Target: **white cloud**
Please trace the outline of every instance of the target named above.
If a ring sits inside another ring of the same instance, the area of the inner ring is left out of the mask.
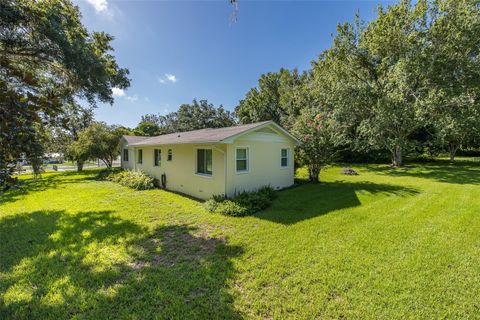
[[[92,5],[97,13],[107,11],[108,9],[108,4],[107,0],[87,0],[88,3]]]
[[[157,76],[157,78],[160,83],[164,84],[168,82],[175,83],[177,82],[177,79],[175,75],[173,74],[165,73],[163,77],[161,77]]]
[[[126,99],[132,102],[134,102],[138,100],[138,96],[136,95],[132,96],[126,96]]]
[[[114,97],[120,97],[125,96],[125,91],[123,89],[114,87],[113,89],[112,87],[112,93]]]
[[[171,82],[175,83],[177,80],[175,75],[171,74],[165,74],[166,79]]]
[[[139,99],[137,95],[130,96],[126,94],[124,90],[119,88],[114,87],[113,89],[112,87],[112,93],[113,97],[118,97],[118,98],[122,97],[131,102],[135,102]],[[146,96],[145,101],[149,102],[151,100],[147,97]]]

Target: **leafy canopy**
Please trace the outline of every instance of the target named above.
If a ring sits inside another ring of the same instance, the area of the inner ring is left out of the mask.
[[[5,0],[0,2],[0,173],[0,184],[7,180],[13,163],[23,154],[32,160],[38,159],[43,153],[41,140],[38,135],[39,126],[66,118],[65,107],[79,99],[87,101],[91,106],[95,106],[97,101],[113,103],[112,87],[124,88],[129,87],[128,70],[118,66],[112,54],[113,49],[110,44],[114,37],[102,32],[89,32],[82,24],[79,9],[68,0],[47,0],[43,1],[25,0]]]
[[[90,159],[99,159],[103,161],[108,168],[111,168],[114,160],[120,155],[120,149],[119,144],[121,136],[121,131],[117,130],[117,126],[110,126],[102,122],[98,122],[92,124],[80,133],[77,141],[73,142],[70,148],[70,152],[80,158],[85,160]]]
[[[148,114],[143,116],[139,127],[143,127],[147,125],[153,127],[155,132],[157,129],[151,124],[154,124],[158,129],[159,134],[188,131],[207,128],[216,128],[232,126],[236,123],[234,115],[229,111],[224,109],[223,106],[216,107],[206,100],[197,100],[195,98],[191,104],[182,104],[176,112],[172,112],[166,115],[162,115]]]

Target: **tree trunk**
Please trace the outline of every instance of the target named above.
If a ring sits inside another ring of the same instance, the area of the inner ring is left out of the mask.
[[[318,166],[314,165],[308,167],[309,175],[309,182],[317,183],[320,181],[319,178],[321,168]]]
[[[402,146],[397,145],[396,147],[395,145],[395,149],[392,153],[392,162],[393,166],[398,167],[403,166],[403,151],[401,147]]]
[[[77,160],[77,171],[79,171],[79,172],[83,171],[83,169],[84,161],[82,160]]]
[[[455,161],[455,156],[457,151],[459,147],[459,145],[452,142],[453,143],[449,143],[449,149],[450,161],[453,162]]]
[[[108,170],[110,170],[112,166],[112,165],[109,159],[102,159],[102,161],[105,165]]]

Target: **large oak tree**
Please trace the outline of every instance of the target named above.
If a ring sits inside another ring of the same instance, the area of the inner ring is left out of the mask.
[[[94,107],[97,101],[113,103],[112,87],[124,88],[129,87],[128,70],[119,67],[111,53],[113,49],[110,44],[114,37],[102,32],[90,32],[82,25],[79,9],[68,0],[5,0],[0,3],[0,184],[4,185],[10,174],[13,162],[24,154],[33,161],[37,161],[42,153],[41,144],[36,133],[39,126],[50,121],[59,121],[63,116],[65,106],[75,102],[75,99],[82,99]]]

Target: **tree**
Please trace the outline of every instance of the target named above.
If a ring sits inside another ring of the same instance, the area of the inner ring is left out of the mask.
[[[428,44],[425,56],[430,58],[424,70],[426,86],[423,95],[424,106],[420,113],[425,121],[434,125],[436,137],[442,146],[447,146],[451,161],[454,160],[456,152],[461,145],[470,142],[480,130],[480,109],[479,105],[480,89],[480,41],[478,35],[480,31],[480,9],[477,2],[465,0],[461,1],[444,0],[434,3],[429,10],[430,16],[430,25],[426,34]]]
[[[343,140],[342,133],[343,131],[338,128],[339,124],[335,120],[330,113],[319,113],[314,109],[304,109],[302,113],[298,118],[294,126],[294,132],[297,137],[301,139],[302,143],[298,148],[298,155],[301,160],[308,168],[309,178],[309,182],[319,182],[321,169],[335,160],[339,151],[338,147]]]
[[[252,88],[240,102],[238,106],[235,108],[235,112],[241,123],[248,123],[271,120],[287,128],[292,127],[295,117],[299,115],[301,107],[297,100],[302,97],[297,95],[296,87],[301,86],[306,77],[306,73],[300,75],[297,70],[290,71],[282,68],[278,73],[271,72],[261,75],[258,81],[258,87]]]
[[[66,107],[64,112],[65,116],[61,118],[61,122],[50,126],[50,140],[45,145],[47,151],[61,153],[68,158],[76,162],[78,171],[81,171],[84,163],[87,159],[84,155],[77,150],[70,148],[70,145],[77,141],[78,141],[80,132],[90,126],[94,121],[94,116],[92,107],[88,109],[80,107],[78,104],[71,104]]]
[[[409,136],[422,124],[417,117],[418,93],[421,88],[421,77],[426,15],[425,2],[421,0],[413,6],[407,1],[402,1],[398,4],[384,9],[380,7],[378,11],[378,18],[366,26],[357,18],[354,24],[340,25],[332,47],[321,55],[317,64],[324,65],[319,70],[321,74],[316,76],[328,84],[330,95],[328,100],[334,107],[339,121],[352,124],[357,147],[366,149],[383,148],[390,150],[393,165],[402,166],[404,153],[411,146]]]
[[[208,128],[216,128],[232,126],[236,123],[234,115],[229,111],[225,110],[222,106],[216,107],[208,102],[207,100],[198,100],[194,99],[192,104],[183,104],[179,107],[178,111],[163,115],[147,114],[142,117],[142,122],[153,123],[159,128],[160,134],[189,131],[194,130]]]
[[[128,70],[119,67],[111,53],[112,49],[110,42],[114,39],[110,35],[99,32],[89,33],[81,23],[79,9],[67,0],[36,1],[32,0],[6,0],[0,2],[0,121],[0,143],[2,147],[0,157],[0,180],[6,181],[11,167],[23,152],[29,157],[40,157],[42,146],[36,134],[37,127],[52,121],[57,121],[64,116],[64,107],[79,97],[95,107],[97,100],[109,103],[113,103],[112,87],[125,88],[129,85]]]
[[[116,126],[110,126],[102,122],[98,122],[92,124],[84,130],[80,132],[78,140],[71,145],[70,152],[80,159],[84,161],[88,159],[92,159],[97,158],[103,161],[107,168],[111,169],[113,162],[120,154],[120,149],[119,144],[121,135]],[[81,171],[80,166],[78,171]]]
[[[140,136],[154,136],[162,134],[162,131],[160,127],[154,122],[145,120],[146,121],[141,121],[134,130],[134,134]]]

